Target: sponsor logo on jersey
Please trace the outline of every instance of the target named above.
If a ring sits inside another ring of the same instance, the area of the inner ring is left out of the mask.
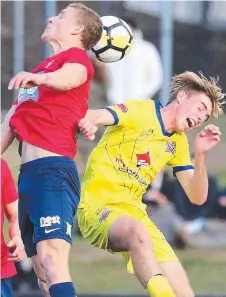
[[[176,152],[176,143],[174,142],[166,142],[166,148],[165,152],[168,152],[173,154],[173,156]]]
[[[128,110],[127,106],[124,104],[117,104],[116,106],[124,113],[126,113]]]
[[[99,216],[100,215],[99,221],[100,223],[104,221],[106,221],[107,217],[109,216],[112,211],[113,210],[110,210],[106,208],[99,208],[96,212],[96,214]]]
[[[60,224],[60,217],[58,216],[49,216],[45,217],[41,217],[40,220],[40,227],[51,227],[51,226],[56,224]]]
[[[126,166],[122,159],[117,157],[116,158],[116,162],[120,164],[124,169]]]
[[[147,152],[143,154],[136,154],[137,162],[137,167],[140,168],[150,165],[150,156],[149,152]]]
[[[116,158],[116,162],[119,163],[119,167],[118,170],[122,172],[126,173],[131,176],[137,179],[139,183],[146,185],[150,184],[143,178],[142,178],[136,170],[132,170],[127,166],[126,165],[122,159],[120,158]]]

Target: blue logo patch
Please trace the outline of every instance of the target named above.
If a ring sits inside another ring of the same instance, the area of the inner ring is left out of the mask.
[[[29,89],[21,88],[19,91],[18,98],[18,102],[19,104],[31,99],[32,100],[36,101],[37,103],[39,96],[39,87],[37,86],[35,86]],[[45,72],[41,71],[39,72],[37,73],[40,74],[44,73]]]
[[[176,143],[174,142],[166,142],[166,148],[165,152],[168,152],[173,154],[173,156],[176,152]]]

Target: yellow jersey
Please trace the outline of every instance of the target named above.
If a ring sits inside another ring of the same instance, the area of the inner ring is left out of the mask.
[[[104,205],[118,203],[125,203],[135,205],[142,208],[146,207],[141,203],[141,199],[147,188],[152,181],[157,173],[167,164],[173,168],[174,173],[183,170],[193,169],[190,157],[188,141],[185,133],[175,133],[173,134],[166,132],[161,115],[161,105],[159,101],[147,100],[128,100],[123,104],[107,107],[114,117],[115,121],[115,125],[108,127],[99,143],[93,150],[89,158],[82,184],[81,199],[79,207]]]

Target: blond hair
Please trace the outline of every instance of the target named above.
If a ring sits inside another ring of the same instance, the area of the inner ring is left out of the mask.
[[[103,24],[100,17],[96,12],[84,5],[80,3],[73,3],[68,5],[70,6],[68,7],[73,7],[79,11],[78,20],[80,24],[84,25],[84,30],[82,33],[81,38],[81,42],[85,50],[88,50],[92,48],[100,39],[102,35],[103,29]]]
[[[197,91],[202,92],[211,99],[212,107],[211,117],[216,117],[224,112],[222,108],[225,101],[223,101],[225,95],[222,90],[218,85],[218,78],[216,79],[212,77],[207,78],[199,71],[198,75],[193,72],[187,71],[181,74],[176,75],[172,78],[170,86],[170,97],[169,102],[172,102],[176,97],[179,91],[186,91],[193,90]]]

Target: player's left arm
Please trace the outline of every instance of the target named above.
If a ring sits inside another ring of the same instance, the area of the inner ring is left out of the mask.
[[[77,63],[65,63],[61,68],[53,72],[44,73],[40,74],[36,74],[27,72],[22,72],[16,75],[10,82],[8,88],[10,90],[14,89],[18,90],[20,88],[30,88],[34,86],[44,86],[60,91],[67,91],[74,88],[78,87],[84,83],[87,79],[87,69],[84,65]]]
[[[206,201],[208,193],[208,175],[206,165],[206,153],[216,145],[220,141],[220,137],[221,133],[218,127],[212,125],[208,125],[205,129],[198,134],[195,139],[195,167],[193,170],[179,171],[175,173],[179,181],[186,193],[189,199],[193,204],[202,205]]]

